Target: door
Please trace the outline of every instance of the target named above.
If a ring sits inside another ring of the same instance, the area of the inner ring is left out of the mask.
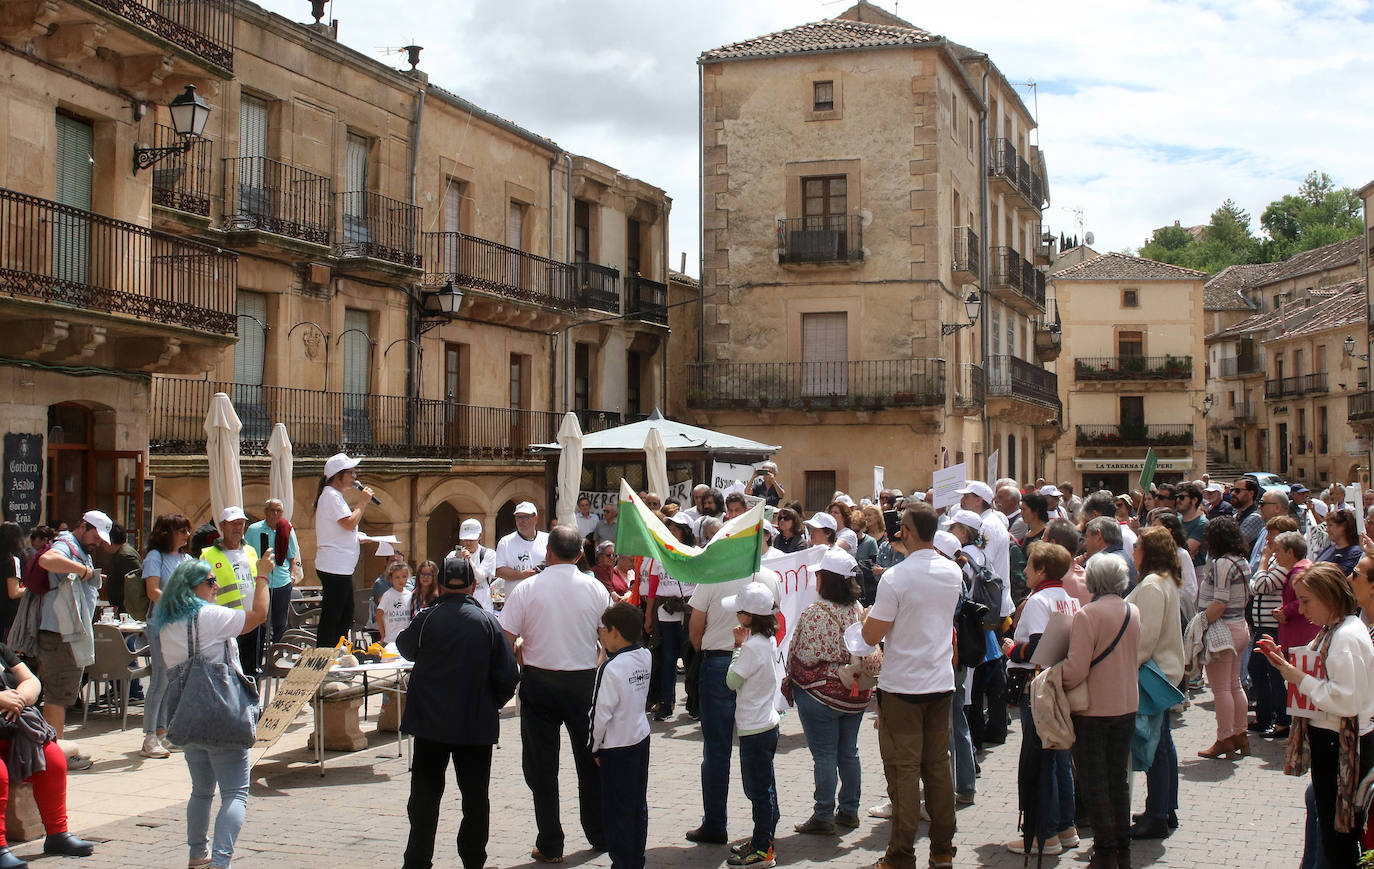
[[[1119,429],[1122,437],[1128,445],[1136,445],[1146,437],[1146,429],[1143,396],[1122,396],[1119,400]]]
[[[370,314],[366,310],[346,309],[341,340],[343,347],[343,439],[346,444],[368,444],[372,442],[370,422],[368,417],[369,379],[371,364]]]
[[[1288,427],[1286,423],[1280,423],[1277,427],[1276,439],[1277,441],[1276,445],[1278,453],[1278,474],[1285,477],[1289,471],[1289,458]]]
[[[529,401],[527,376],[528,372],[527,356],[520,354],[509,354],[509,382],[510,434],[506,449],[508,455],[522,455],[526,445],[530,442],[525,409]]]
[[[513,250],[507,257],[507,285],[520,288],[526,287],[522,266],[523,258],[517,251],[523,250],[525,215],[525,205],[513,200],[509,204],[507,227],[507,246]]]
[[[847,258],[847,176],[834,176],[802,178],[803,220],[800,229],[789,234],[789,258],[798,261],[832,261]]]
[[[802,314],[802,373],[801,396],[848,395],[847,313],[843,312],[827,312]]]
[[[368,224],[368,213],[367,192],[368,188],[367,167],[369,144],[366,138],[349,132],[346,139],[344,213],[344,235],[346,241],[365,243],[371,240]]]
[[[454,275],[460,273],[459,253],[461,249],[461,239],[457,236],[462,230],[462,206],[463,188],[461,182],[450,178],[445,188],[443,207],[443,230],[445,234],[442,249],[443,270],[445,274]]]
[[[56,117],[56,202],[88,213],[92,207],[93,171],[93,129],[91,123],[59,113]],[[87,215],[61,210],[54,216],[54,278],[63,283],[90,284],[90,254],[92,226]]]
[[[242,95],[240,99],[238,180],[238,214],[265,219],[273,217],[272,200],[268,180],[269,168],[267,164],[268,144],[268,121],[269,109],[267,101],[248,95]]]
[[[266,350],[266,330],[268,314],[268,302],[266,294],[252,291],[239,290],[236,297],[239,339],[234,348],[234,380],[233,401],[243,423],[242,436],[245,440],[266,441],[270,435],[270,423],[263,393],[263,385]]]
[[[92,478],[91,493],[93,509],[100,509],[125,528],[129,536],[129,543],[141,552],[145,548],[144,531],[146,525],[143,499],[145,469],[143,452],[139,451],[115,451],[97,450],[92,453]],[[115,576],[116,581],[123,579]]]

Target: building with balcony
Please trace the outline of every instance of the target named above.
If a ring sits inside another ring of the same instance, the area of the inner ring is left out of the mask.
[[[1365,270],[1367,303],[1365,308],[1366,326],[1363,343],[1356,335],[1354,352],[1366,357],[1367,363],[1374,340],[1374,297],[1367,296],[1374,285],[1374,182],[1370,182],[1358,191],[1364,205],[1365,231],[1361,248]],[[1363,472],[1368,475],[1369,468],[1374,467],[1374,454],[1371,450],[1371,445],[1374,441],[1374,392],[1370,392],[1370,385],[1366,383],[1363,391],[1349,397],[1347,417],[1357,441],[1355,447],[1361,452]]]
[[[947,461],[982,469],[990,452],[999,451],[1002,472],[1033,480],[1042,470],[1045,441],[1036,441],[1036,427],[1058,415],[1058,388],[1041,361],[1054,350],[1037,339],[1053,322],[1040,265],[1047,261],[1041,215],[1049,193],[1033,115],[987,55],[935,35],[864,1],[835,17],[707,51],[700,56],[703,168],[701,305],[691,317],[699,340],[686,356],[686,412],[695,423],[780,446],[781,482],[810,509],[822,509],[834,490],[869,491],[873,465],[884,464],[886,481],[908,490],[929,486],[932,470]],[[971,327],[964,304],[971,293],[980,304],[980,318]]]
[[[1204,471],[1207,416],[1204,404],[1206,381],[1203,360],[1203,273],[1121,254],[1101,254],[1050,274],[1050,280],[1061,319],[1063,347],[1057,363],[1059,394],[1063,402],[1062,425],[1055,421],[1057,480],[1069,480],[1084,491],[1107,488],[1120,493],[1135,487],[1149,450],[1157,455],[1156,481],[1195,479]]]
[[[588,429],[608,427],[666,404],[668,198],[661,189],[580,156],[431,82],[420,69],[399,71],[339,42],[337,26],[296,23],[243,0],[207,0],[185,6],[205,13],[183,22],[172,5],[66,1],[37,4],[33,22],[6,16],[4,39],[29,39],[35,55],[0,54],[10,73],[0,94],[12,119],[0,205],[7,241],[0,255],[0,306],[13,319],[32,323],[0,366],[12,395],[27,396],[25,412],[7,417],[7,431],[40,436],[35,448],[55,469],[42,484],[53,490],[41,518],[71,521],[85,504],[145,503],[140,475],[157,478],[141,523],[155,513],[182,512],[198,523],[209,517],[203,420],[213,392],[227,392],[241,417],[245,508],[253,514],[267,495],[266,441],[275,422],[286,423],[296,455],[296,528],[307,552],[313,549],[313,500],[324,457],[342,449],[365,457],[360,470],[383,502],[366,510],[364,530],[398,534],[410,556],[439,556],[451,549],[461,518],[482,519],[488,545],[510,527],[514,504],[531,499],[547,512],[544,466],[528,446],[553,440],[562,412],[575,409]],[[133,172],[134,146],[174,144],[166,102],[194,82],[212,110],[202,138],[144,170]],[[90,469],[73,495],[66,467]],[[148,109],[135,118],[126,88]],[[130,77],[158,57],[140,85]],[[374,577],[376,564],[363,564],[358,576]],[[51,64],[79,70],[64,77]]]

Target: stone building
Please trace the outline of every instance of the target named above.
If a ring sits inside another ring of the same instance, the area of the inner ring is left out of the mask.
[[[1366,280],[1365,330],[1363,335],[1351,335],[1354,344],[1350,352],[1361,355],[1367,365],[1374,342],[1374,297],[1369,296],[1370,288],[1374,286],[1374,182],[1370,182],[1358,191],[1364,205],[1365,232],[1359,249],[1362,260],[1362,272]],[[1358,442],[1353,446],[1360,451],[1364,473],[1368,474],[1370,468],[1374,466],[1374,455],[1371,445],[1374,440],[1374,394],[1367,379],[1360,390],[1349,396],[1347,419]]]
[[[1203,358],[1203,272],[1110,252],[1052,273],[1050,279],[1062,326],[1063,343],[1059,381],[1064,407],[1064,425],[1056,453],[1055,481],[1068,480],[1084,492],[1105,488],[1119,493],[1135,488],[1151,448],[1157,459],[1155,480],[1161,482],[1196,478],[1204,471],[1207,415],[1204,401],[1206,386]]]
[[[834,489],[868,492],[875,463],[885,465],[887,483],[908,489],[928,487],[933,468],[961,461],[981,470],[990,452],[999,451],[1002,473],[1033,480],[1042,470],[1060,412],[1056,377],[1039,364],[1057,355],[1057,336],[1047,321],[1044,272],[1052,245],[1040,222],[1049,191],[1033,116],[989,57],[861,2],[839,16],[704,52],[700,57],[703,251],[698,343],[689,370],[686,406],[696,422],[783,447],[778,457],[783,485],[810,509],[823,507]]]
[[[103,394],[132,420],[120,435],[156,479],[151,513],[183,512],[197,522],[209,517],[203,422],[211,394],[229,393],[243,422],[244,505],[252,515],[267,495],[265,444],[274,423],[285,422],[296,450],[295,524],[307,553],[313,549],[313,505],[323,458],[339,450],[366,456],[360,469],[383,503],[364,514],[364,531],[398,534],[408,555],[436,557],[451,549],[460,518],[480,518],[490,546],[521,499],[547,506],[544,470],[528,445],[552,440],[564,410],[577,410],[587,429],[603,428],[666,404],[668,197],[661,190],[553,143],[434,84],[418,69],[398,71],[339,42],[336,27],[292,22],[244,0],[199,3],[225,13],[215,63],[195,61],[206,35],[186,35],[188,51],[158,33],[182,33],[153,11],[130,21],[126,4],[55,2],[56,18],[28,25],[39,56],[2,55],[13,70],[1,92],[13,107],[7,118],[35,116],[33,123],[7,130],[10,183],[33,195],[52,195],[51,143],[72,117],[90,122],[95,211],[130,221],[133,237],[165,238],[203,256],[183,271],[198,283],[164,290],[182,303],[202,284],[216,292],[204,322],[161,324],[146,315],[132,326],[175,345],[148,364],[137,386],[67,377],[82,402]],[[131,174],[133,142],[167,142],[167,109],[153,108],[138,122],[114,93],[155,56],[143,103],[157,108],[192,82],[211,108],[203,138],[149,170]],[[139,38],[138,63],[107,57],[116,44]],[[122,353],[76,365],[144,364],[141,355]],[[68,313],[73,302],[50,293],[38,314]],[[130,255],[92,247],[112,273]],[[29,388],[39,415],[50,401],[41,385]],[[80,76],[109,75],[107,91],[81,83]],[[34,379],[36,369],[6,366],[5,377]],[[50,516],[80,515],[61,503]],[[72,355],[41,360],[76,363]]]

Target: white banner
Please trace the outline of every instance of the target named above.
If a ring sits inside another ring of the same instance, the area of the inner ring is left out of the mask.
[[[755,466],[747,463],[732,463],[713,461],[711,487],[724,491],[736,482],[747,485],[753,474]]]
[[[664,503],[673,502],[684,508],[691,506],[691,491],[694,485],[691,480],[670,485],[670,489],[665,498]],[[579,497],[587,497],[591,503],[591,512],[599,517],[603,515],[603,509],[606,504],[618,502],[619,492],[579,492]]]
[[[961,500],[956,491],[964,486],[967,479],[965,462],[947,468],[938,469],[933,472],[933,507],[938,510],[950,505],[956,504]]]
[[[873,495],[874,504],[879,503],[879,495],[884,486],[885,469],[884,466],[878,466],[874,465],[874,472]]]
[[[1000,450],[994,450],[987,460],[987,482],[990,487],[993,487],[995,492],[996,481],[1000,475]]]
[[[791,636],[801,613],[819,598],[815,578],[815,571],[826,551],[825,546],[815,546],[793,553],[782,553],[772,549],[761,561],[761,566],[777,571],[780,575],[782,591],[781,618],[785,630],[778,644],[777,665],[780,673],[784,671]],[[780,692],[775,703],[780,712],[788,707]]]

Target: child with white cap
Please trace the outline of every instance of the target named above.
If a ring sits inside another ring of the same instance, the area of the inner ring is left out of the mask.
[[[778,742],[780,717],[774,702],[780,685],[775,636],[778,626],[776,598],[768,585],[751,581],[737,594],[724,598],[721,603],[725,610],[737,613],[739,624],[734,630],[734,651],[726,676],[727,687],[736,692],[735,721],[739,736],[741,772],[745,793],[752,803],[754,827],[752,838],[734,846],[726,865],[766,868],[775,865],[773,842],[779,814],[773,764]]]

